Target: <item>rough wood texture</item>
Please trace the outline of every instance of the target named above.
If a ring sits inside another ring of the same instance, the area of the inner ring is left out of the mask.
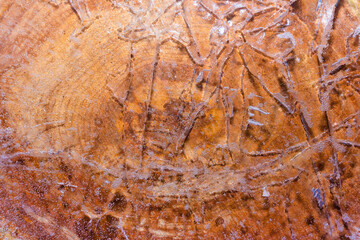
[[[354,0],[233,1],[199,0],[112,0],[0,0],[0,152],[0,237],[29,239],[360,239],[360,135],[359,4]]]

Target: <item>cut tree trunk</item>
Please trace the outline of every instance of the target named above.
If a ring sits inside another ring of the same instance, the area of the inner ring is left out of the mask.
[[[29,239],[360,239],[360,8],[357,0],[253,0],[249,1],[189,0],[0,0],[0,230],[0,238]]]

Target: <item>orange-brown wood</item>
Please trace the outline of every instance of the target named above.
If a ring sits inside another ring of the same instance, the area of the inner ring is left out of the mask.
[[[0,230],[0,238],[45,239],[360,239],[360,233],[360,124],[360,70],[359,66],[360,6],[355,0],[253,0],[245,1],[195,0],[0,0]]]

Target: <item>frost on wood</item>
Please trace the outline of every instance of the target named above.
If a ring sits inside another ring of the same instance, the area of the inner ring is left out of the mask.
[[[360,169],[359,165],[360,153],[360,36],[359,5],[351,0],[246,1],[180,0],[111,0],[37,0],[25,1],[5,0],[0,3],[0,205],[0,236],[27,239],[356,239],[360,237]]]

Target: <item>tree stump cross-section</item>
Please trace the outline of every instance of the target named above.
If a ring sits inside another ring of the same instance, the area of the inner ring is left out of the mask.
[[[360,124],[360,4],[353,0],[242,0],[236,1],[208,0],[0,0],[0,238],[19,239],[351,239],[360,239]]]

